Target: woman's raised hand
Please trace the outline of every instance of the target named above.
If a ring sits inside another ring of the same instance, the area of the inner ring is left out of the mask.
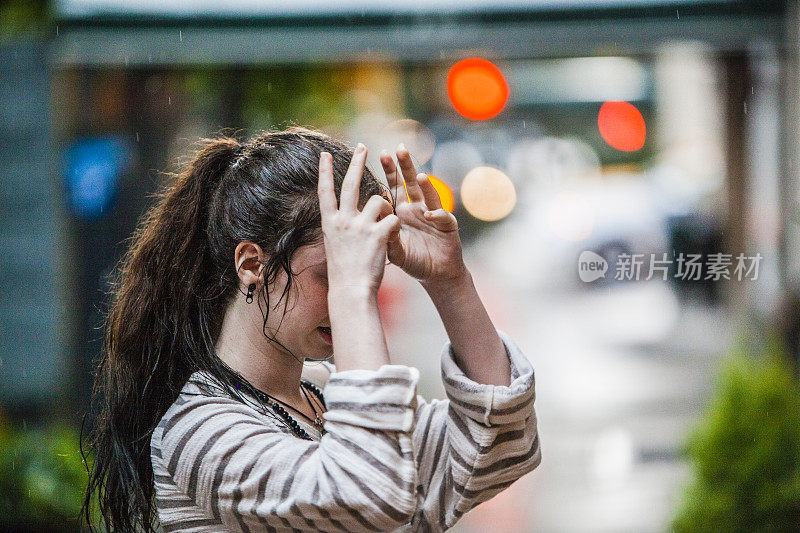
[[[321,152],[320,159],[318,189],[324,242],[327,264],[329,290],[345,288],[364,289],[376,295],[383,278],[388,242],[396,237],[400,227],[400,220],[393,213],[392,205],[380,195],[373,195],[367,202],[362,211],[358,211],[359,188],[367,154],[366,147],[359,142],[342,184],[340,203],[337,208],[332,168],[332,155],[327,152]]]
[[[417,279],[424,285],[447,283],[461,278],[467,271],[463,259],[457,219],[453,214],[443,208],[437,192],[426,174],[417,172],[407,149],[401,144],[396,152],[400,170],[399,172],[391,156],[386,150],[381,154],[380,158],[390,188],[397,190],[395,212],[402,224],[397,236],[393,236],[388,247],[388,259],[408,274]]]

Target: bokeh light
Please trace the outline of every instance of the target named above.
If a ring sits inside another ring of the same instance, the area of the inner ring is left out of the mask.
[[[443,208],[452,213],[454,209],[455,200],[453,192],[448,185],[441,180],[432,175],[428,174],[428,179],[434,187],[438,194]]]
[[[486,221],[495,221],[504,218],[513,210],[517,199],[515,187],[509,177],[502,171],[494,167],[482,166],[470,171],[465,177],[460,188],[461,201],[467,211],[475,218]]]
[[[622,151],[635,151],[640,149],[644,146],[646,135],[646,128],[644,119],[638,109],[630,103],[621,101],[611,101],[603,103],[598,114],[598,126],[603,139],[611,146]]]
[[[521,138],[510,147],[506,165],[509,175],[515,184],[529,188],[532,195],[542,194],[547,191],[561,188],[568,185],[576,185],[580,182],[588,180],[599,180],[601,176],[600,160],[593,148],[583,141],[575,137],[562,138],[553,137]]]
[[[406,118],[391,122],[382,128],[379,134],[379,146],[387,149],[390,153],[394,153],[399,143],[403,142],[414,160],[415,165],[419,166],[428,162],[433,155],[436,143],[434,134],[428,127],[418,121]]]
[[[449,99],[456,110],[465,117],[472,120],[485,120],[494,117],[503,110],[507,102],[509,94],[509,88],[505,78],[499,68],[489,61],[481,58],[469,58],[458,62],[450,68],[447,80],[447,87]]]

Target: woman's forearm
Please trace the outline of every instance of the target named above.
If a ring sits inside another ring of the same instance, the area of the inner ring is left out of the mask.
[[[464,275],[453,280],[432,284],[421,283],[437,309],[449,338],[454,352],[456,361],[467,377],[478,383],[508,386],[511,382],[510,363],[503,344],[475,288],[471,274],[466,269]]]
[[[388,349],[380,319],[376,293],[367,289],[330,287],[328,295],[328,302],[333,340],[334,361],[337,371],[356,369],[377,370],[383,365],[390,364]]]

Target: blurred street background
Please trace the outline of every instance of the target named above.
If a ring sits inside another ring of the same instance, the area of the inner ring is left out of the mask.
[[[86,475],[76,444],[100,351],[108,278],[165,172],[175,172],[198,138],[223,132],[244,139],[261,130],[300,124],[369,148],[368,167],[385,181],[377,155],[405,142],[419,170],[429,173],[446,208],[457,216],[467,264],[495,326],[511,335],[536,368],[536,403],[543,458],[540,467],[463,517],[454,532],[800,531],[800,408],[797,383],[800,328],[800,2],[771,0],[484,0],[320,2],[60,0],[0,3],[0,309],[0,530],[74,530]],[[424,289],[390,265],[378,296],[392,362],[419,367],[424,398],[445,398],[439,364],[446,333]]]

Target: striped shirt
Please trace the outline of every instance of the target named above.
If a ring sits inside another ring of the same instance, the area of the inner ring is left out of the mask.
[[[375,370],[356,369],[338,372],[331,363],[324,363],[332,372],[323,387],[327,408],[323,436],[310,424],[295,416],[313,440],[299,439],[280,423],[251,406],[201,388],[198,383],[208,377],[195,372],[152,434],[151,451],[158,515],[164,531],[443,531],[453,526],[463,514],[489,499],[538,466],[541,460],[534,400],[534,371],[527,358],[505,332],[498,330],[509,358],[512,379],[509,386],[482,385],[469,379],[456,363],[449,340],[441,354],[441,371],[447,399],[427,401],[417,394],[418,368],[390,363]]]

